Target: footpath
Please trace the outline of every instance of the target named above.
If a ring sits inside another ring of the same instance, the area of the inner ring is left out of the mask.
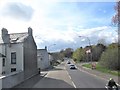
[[[12,88],[31,88],[37,83],[44,77],[47,75],[48,71],[49,70],[44,70],[46,71],[41,71],[41,74],[38,74],[28,79],[14,87]]]

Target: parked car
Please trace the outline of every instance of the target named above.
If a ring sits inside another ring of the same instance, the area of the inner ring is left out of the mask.
[[[70,69],[77,69],[75,65],[71,64],[70,67]]]

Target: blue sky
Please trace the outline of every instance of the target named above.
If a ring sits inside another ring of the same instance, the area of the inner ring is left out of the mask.
[[[70,0],[65,2],[66,1],[54,0],[48,0],[50,1],[44,0],[1,0],[0,7],[0,29],[5,28],[7,28],[10,33],[25,32],[26,32],[28,27],[31,27],[33,30],[33,35],[35,40],[38,47],[39,48],[43,48],[48,45],[49,51],[57,51],[70,47],[75,49],[79,47],[88,45],[88,40],[84,37],[89,37],[90,40],[92,45],[98,43],[98,40],[105,39],[107,44],[108,43],[116,42],[118,36],[116,30],[118,29],[109,25],[111,25],[111,19],[112,17],[115,13],[114,7],[116,3],[117,2],[104,2],[99,0],[100,2],[87,2],[74,1]],[[81,38],[77,36],[85,36]],[[52,44],[56,44],[55,46]]]

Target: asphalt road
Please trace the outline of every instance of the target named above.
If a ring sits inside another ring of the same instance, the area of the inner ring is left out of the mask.
[[[107,82],[107,81],[100,78],[96,76],[94,76],[77,68],[77,69],[74,70],[70,69],[70,65],[66,63],[65,67],[66,66],[67,73],[68,71],[69,76],[71,79],[73,83],[76,88],[105,88],[105,86]]]

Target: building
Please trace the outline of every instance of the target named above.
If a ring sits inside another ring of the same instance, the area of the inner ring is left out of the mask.
[[[49,53],[49,57],[50,65],[54,65],[53,64],[54,59],[52,53]]]
[[[5,73],[3,72],[5,68],[5,64],[6,56],[4,56],[4,55],[0,53],[0,76]]]
[[[37,63],[38,61],[37,65],[38,63],[38,68],[40,68],[42,70],[48,68],[50,65],[49,56],[47,51],[47,47],[44,48],[46,49],[38,49],[37,52]]]
[[[8,29],[3,28],[1,31],[0,42],[0,53],[5,56],[7,57],[3,60],[3,63],[2,61],[4,68],[3,66],[2,73],[5,74],[9,74],[13,72],[19,71],[23,71],[24,73],[24,78],[27,78],[32,76],[37,73],[37,47],[32,34],[32,30],[29,26],[28,31],[29,32],[21,33],[13,33],[9,34],[7,30]]]

